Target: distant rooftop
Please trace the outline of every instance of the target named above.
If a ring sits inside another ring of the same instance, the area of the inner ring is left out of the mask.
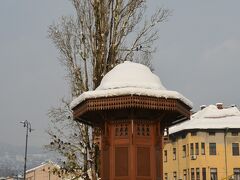
[[[191,119],[182,123],[178,124],[174,126],[170,127],[169,132],[170,134],[178,132],[185,130],[200,129],[223,129],[230,128],[228,129],[240,128],[240,112],[238,108],[236,107],[231,107],[225,108],[219,107],[219,103],[216,105],[210,105],[203,108],[191,116]]]
[[[55,163],[51,161],[45,161],[47,162],[42,162],[41,165],[35,167],[26,171],[28,173],[32,171],[34,171],[40,168],[45,166],[46,165],[52,165],[58,167],[60,166]]]

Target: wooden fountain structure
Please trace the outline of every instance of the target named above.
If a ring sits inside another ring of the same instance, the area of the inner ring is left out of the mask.
[[[100,176],[102,180],[163,180],[163,159],[162,155],[164,131],[171,125],[185,120],[190,117],[190,105],[180,98],[170,97],[166,98],[145,93],[140,94],[136,93],[126,94],[128,93],[112,93],[110,96],[107,91],[113,91],[108,89],[100,91],[106,91],[106,95],[97,95],[93,92],[94,96],[89,96],[82,99],[72,107],[74,119],[101,129],[100,154],[101,160],[100,158],[101,165]],[[116,89],[121,92],[121,87]],[[133,72],[129,72],[129,77]],[[122,63],[126,66],[128,63]],[[158,91],[161,95],[161,90]]]

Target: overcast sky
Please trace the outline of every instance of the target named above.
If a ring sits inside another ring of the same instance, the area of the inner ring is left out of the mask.
[[[58,55],[57,51],[49,39],[47,39],[47,30],[49,25],[63,15],[71,15],[73,10],[71,4],[68,0],[0,0],[0,123],[0,142],[7,142],[10,144],[23,145],[24,141],[25,130],[19,122],[26,119],[30,121],[34,129],[30,136],[30,145],[40,146],[49,142],[48,137],[44,132],[48,126],[48,121],[47,112],[50,107],[59,105],[61,97],[68,97],[68,88],[64,78],[65,73],[63,68],[58,61]],[[155,72],[161,79],[166,88],[178,91],[191,100],[194,104],[194,110],[198,110],[200,105],[205,104],[214,104],[218,102],[222,102],[227,106],[233,104],[240,105],[240,85],[239,80],[240,74],[239,70],[240,64],[240,25],[239,21],[240,15],[240,0],[234,0],[229,1],[223,0],[200,1],[184,0],[157,0],[151,0],[149,4],[149,11],[153,11],[155,7],[163,5],[174,11],[168,22],[161,25],[160,32],[161,36],[158,42],[158,49],[153,58],[153,65]]]

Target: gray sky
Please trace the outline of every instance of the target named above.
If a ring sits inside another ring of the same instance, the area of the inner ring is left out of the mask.
[[[68,89],[64,77],[65,72],[58,61],[58,55],[57,50],[53,46],[50,40],[46,38],[48,26],[62,15],[67,15],[72,14],[72,8],[69,0],[0,0],[0,123],[0,142],[7,142],[10,144],[24,144],[24,137],[25,133],[24,129],[19,122],[26,119],[30,121],[35,131],[31,133],[30,140],[31,145],[35,145],[39,146],[49,142],[47,135],[43,133],[48,126],[48,121],[47,112],[50,107],[59,105],[61,97],[68,97]],[[222,102],[227,105],[235,104],[240,105],[240,97],[238,94],[240,90],[239,76],[240,58],[240,25],[239,21],[240,13],[239,9],[240,5],[240,0],[234,0],[229,1],[223,0],[200,1],[184,0],[160,0],[162,1],[151,0],[149,6],[150,12],[154,7],[163,5],[173,10],[172,15],[167,23],[162,24],[160,29],[161,37],[158,43],[158,49],[153,58],[155,73],[160,76],[163,83],[168,89],[178,91],[191,100],[194,104],[194,111],[202,104],[214,104],[217,102]]]

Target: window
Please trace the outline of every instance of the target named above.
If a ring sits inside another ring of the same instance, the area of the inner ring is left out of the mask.
[[[168,175],[169,174],[165,173],[164,178],[166,180],[168,180]]]
[[[164,162],[167,162],[167,150],[165,150],[164,153]]]
[[[186,145],[184,145],[182,146],[183,150],[183,156],[185,159],[186,155]]]
[[[164,136],[163,140],[165,144],[166,143],[169,142],[169,136]]]
[[[183,138],[181,139],[184,139],[186,138],[186,133],[185,133],[184,134],[183,133],[181,137]]]
[[[177,180],[177,173],[175,172],[173,172],[173,180]]]
[[[209,143],[209,155],[216,155],[216,143]]]
[[[189,145],[187,143],[187,157],[189,154]]]
[[[210,179],[213,180],[217,180],[218,179],[217,176],[217,169],[215,168],[211,168],[210,171]]]
[[[205,143],[201,143],[201,154],[204,155],[205,155]]]
[[[198,155],[199,155],[199,144],[197,143],[195,143],[195,154]]]
[[[196,168],[196,180],[200,180],[200,169],[198,168]]]
[[[195,180],[195,175],[194,168],[191,168],[191,180]]]
[[[185,168],[183,171],[183,180],[187,180],[187,170]]]
[[[215,132],[209,132],[209,136],[215,136]]]
[[[232,136],[238,136],[238,132],[232,132]]]
[[[234,180],[240,180],[240,168],[235,168],[233,169],[234,175]]]
[[[191,132],[191,136],[196,136],[197,134],[197,132]]]
[[[194,144],[192,142],[190,145],[190,155],[194,155]]]
[[[206,168],[202,168],[202,180],[206,180]]]
[[[176,160],[176,148],[173,148],[173,160]]]
[[[237,143],[232,143],[232,155],[235,156],[239,156],[239,144]]]

